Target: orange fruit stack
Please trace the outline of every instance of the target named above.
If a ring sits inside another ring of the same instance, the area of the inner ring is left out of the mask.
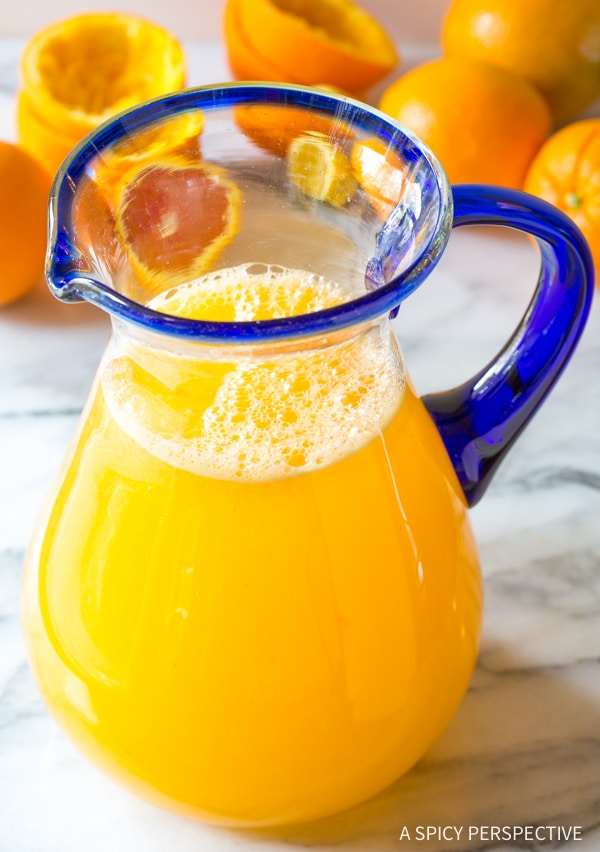
[[[600,2],[596,0],[519,0],[450,0],[439,34],[443,57],[416,67],[387,87],[380,101],[380,108],[420,137],[436,154],[452,183],[486,183],[527,190],[553,200],[581,226],[591,243],[599,243],[597,207],[600,178],[596,150],[593,144],[582,153],[582,130],[571,131],[540,151],[554,125],[572,119],[600,95]],[[530,167],[539,151],[534,169]]]
[[[131,15],[111,12],[83,14],[58,22],[39,31],[27,42],[21,58],[21,86],[17,100],[17,134],[19,142],[53,175],[74,145],[101,122],[118,112],[141,101],[181,88],[185,80],[185,65],[183,51],[177,40],[160,26]]]
[[[48,176],[31,156],[21,148],[8,142],[0,142],[0,307],[14,302],[32,289],[43,276],[46,241],[47,208],[50,183]]]
[[[575,117],[600,94],[600,0],[474,0],[451,0],[442,28],[442,44],[446,55],[465,57],[488,62],[517,74],[540,90],[550,105],[556,124],[561,124]]]
[[[351,93],[362,92],[387,75],[397,64],[398,56],[394,45],[382,26],[352,0],[227,0],[224,15],[224,32],[230,65],[236,79],[257,79],[308,85],[329,84]]]

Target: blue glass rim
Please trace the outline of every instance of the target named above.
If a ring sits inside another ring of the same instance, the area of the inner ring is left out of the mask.
[[[87,301],[100,307],[111,315],[151,331],[193,341],[232,344],[298,338],[328,333],[367,322],[396,311],[402,301],[422,284],[442,255],[452,227],[452,192],[445,172],[429,148],[407,129],[379,110],[349,97],[301,86],[268,83],[242,82],[191,88],[147,101],[122,112],[105,122],[85,137],[67,157],[54,178],[50,196],[49,228],[50,233],[45,276],[54,295],[66,302]],[[79,252],[65,223],[70,223],[74,186],[86,173],[95,158],[123,137],[142,131],[156,121],[197,109],[207,112],[224,108],[260,104],[305,107],[325,115],[334,115],[355,127],[392,145],[401,145],[404,158],[425,166],[438,195],[437,220],[412,263],[396,277],[358,297],[320,311],[276,319],[238,322],[217,322],[184,318],[153,310],[119,292],[103,282],[82,273],[77,260]]]

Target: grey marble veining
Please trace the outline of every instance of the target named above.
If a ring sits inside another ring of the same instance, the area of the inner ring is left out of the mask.
[[[441,739],[409,774],[367,803],[320,823],[274,832],[232,832],[204,826],[151,808],[113,785],[78,755],[47,714],[28,672],[19,623],[19,593],[24,553],[40,507],[74,431],[108,335],[108,321],[90,306],[61,306],[41,287],[21,302],[0,312],[0,852],[165,852],[217,852],[248,849],[271,852],[308,848],[360,852],[398,852],[421,849],[431,852],[514,852],[525,849],[565,848],[569,852],[597,852],[600,848],[600,431],[600,303],[597,296],[583,341],[552,395],[519,440],[472,516],[484,573],[486,601],[483,638],[479,662],[467,696]],[[529,241],[488,230],[456,233],[432,278],[402,308],[395,325],[414,382],[421,393],[442,389],[466,378],[491,358],[508,337],[531,296],[538,266],[537,254]],[[584,839],[559,844],[465,839],[467,826],[580,826]],[[16,41],[0,41],[0,129],[10,126]],[[401,841],[402,829],[427,826],[463,826],[461,840]],[[226,74],[220,54],[193,53],[194,80],[218,79]]]

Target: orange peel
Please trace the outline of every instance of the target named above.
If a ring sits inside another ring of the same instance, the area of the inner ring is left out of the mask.
[[[262,57],[253,49],[241,27],[237,0],[227,0],[224,7],[223,20],[224,39],[229,63],[234,78],[238,80],[256,80],[288,83],[299,82],[295,77],[272,65],[267,59]]]
[[[8,142],[0,141],[0,263],[2,271],[0,278],[0,307],[15,302],[31,290],[43,277],[47,234],[46,230],[48,198],[50,187],[50,179],[34,158],[20,147]]]
[[[28,150],[53,174],[72,147],[99,124],[113,115],[141,101],[181,88],[185,82],[185,62],[182,48],[177,39],[162,27],[133,15],[112,13],[86,13],[62,20],[40,30],[29,39],[23,51],[20,64],[21,88],[18,96],[17,119],[17,135],[22,146]]]
[[[398,55],[394,45],[384,28],[370,15],[350,0],[236,0],[238,31],[243,33],[249,50],[270,66],[280,70],[298,83],[309,85],[327,83],[350,92],[364,91],[391,72],[398,62]]]

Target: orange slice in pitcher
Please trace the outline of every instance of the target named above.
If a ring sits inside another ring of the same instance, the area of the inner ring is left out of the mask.
[[[295,140],[307,134],[314,133],[337,138],[341,143],[353,135],[351,128],[341,120],[297,107],[288,106],[284,104],[251,104],[253,105],[235,107],[234,114],[236,123],[248,138],[265,150],[281,157],[285,156],[291,143]]]
[[[165,121],[157,121],[146,129],[123,135],[111,150],[111,165],[116,166],[119,160],[122,166],[132,164],[139,164],[145,161],[151,162],[166,156],[176,155],[189,156],[195,159],[200,156],[200,145],[199,138],[204,125],[204,113],[200,110],[184,112]]]
[[[354,175],[373,207],[382,218],[387,218],[392,210],[399,202],[405,187],[406,167],[395,153],[386,147],[381,140],[373,138],[355,142],[352,148],[350,159]]]
[[[224,170],[207,163],[192,163],[173,157],[144,167],[134,173],[130,173],[119,189],[115,218],[117,235],[138,277],[146,283],[159,279],[162,286],[192,280],[207,270],[212,262],[229,243],[237,231],[241,201],[241,194],[237,185],[226,176]]]
[[[89,163],[86,172],[93,180],[111,210],[115,214],[121,188],[146,166],[167,160],[193,164],[201,159],[201,146],[200,137],[204,124],[204,113],[200,110],[192,110],[170,118],[165,121],[157,121],[144,130],[122,135],[115,144]]]
[[[352,173],[351,163],[342,148],[323,134],[312,133],[296,138],[290,145],[287,152],[287,175],[290,183],[306,196],[318,201],[326,202],[340,208],[349,201],[357,188],[358,184]]]
[[[26,44],[21,59],[21,88],[17,101],[17,132],[20,143],[53,174],[74,145],[105,119],[139,102],[181,88],[185,82],[185,62],[182,48],[177,39],[160,26],[133,15],[112,13],[86,13],[63,20],[44,28],[30,38]]]
[[[72,210],[71,214],[77,247],[80,252],[90,258],[97,258],[107,269],[114,268],[121,253],[113,211],[100,185],[92,179],[83,179],[73,200]]]

